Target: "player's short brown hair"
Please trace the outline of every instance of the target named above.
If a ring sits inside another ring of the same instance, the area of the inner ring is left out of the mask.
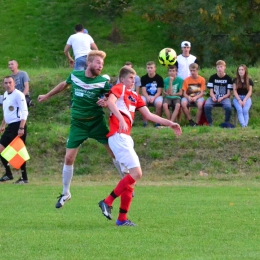
[[[131,74],[136,75],[136,71],[132,68],[131,68],[128,66],[124,66],[120,69],[119,74],[119,80],[121,83],[121,78],[125,78],[128,74]]]
[[[87,57],[87,62],[92,62],[96,56],[98,56],[102,58],[103,59],[105,59],[106,55],[107,54],[103,51],[99,50],[94,50],[90,51]]]

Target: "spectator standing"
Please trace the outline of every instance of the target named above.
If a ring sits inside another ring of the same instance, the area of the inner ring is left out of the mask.
[[[190,72],[189,65],[193,63],[198,63],[197,60],[196,56],[190,54],[191,47],[191,43],[188,41],[183,41],[181,44],[182,54],[180,54],[177,56],[177,60],[176,65],[178,69],[178,77],[182,78],[183,80],[189,76],[191,75]]]
[[[92,50],[98,50],[98,48],[93,39],[89,34],[84,32],[84,28],[82,24],[77,24],[75,27],[75,34],[72,35],[68,38],[67,43],[64,49],[64,53],[68,60],[71,67],[74,67],[75,70],[85,70],[87,62],[86,61],[88,53]],[[71,57],[69,50],[72,48],[74,54],[75,60]]]
[[[142,98],[147,106],[155,106],[156,110],[156,115],[161,116],[162,116],[162,104],[163,100],[162,93],[164,85],[163,78],[159,75],[156,72],[156,66],[154,62],[153,61],[149,61],[148,63],[147,61],[146,68],[147,74],[141,77]],[[145,128],[148,124],[147,119],[143,118],[144,124]],[[159,126],[158,122],[155,126]]]
[[[172,121],[173,123],[176,119],[178,114],[179,114],[181,105],[182,89],[183,83],[183,79],[177,76],[177,66],[176,65],[168,67],[168,77],[164,79],[164,94],[165,96],[163,102],[163,109],[167,119]],[[173,112],[171,116],[169,108],[172,108]]]
[[[3,133],[0,140],[0,153],[10,144],[17,135],[20,136],[24,143],[26,142],[27,129],[26,122],[28,114],[28,110],[24,94],[20,91],[15,88],[15,84],[14,80],[11,75],[4,78],[4,84],[5,90],[3,101],[3,118],[2,123],[0,128],[0,132]],[[1,160],[5,169],[5,173],[0,180],[0,182],[10,181],[13,180],[13,175],[7,160],[0,155]],[[17,180],[15,184],[28,184],[28,178],[26,168],[26,163],[25,161],[21,167],[21,171],[22,177]]]
[[[183,97],[181,101],[181,103],[182,109],[184,113],[189,121],[190,126],[197,126],[199,123],[202,114],[203,108],[204,98],[203,98],[206,87],[205,79],[202,76],[198,75],[199,66],[195,63],[193,63],[189,65],[191,76],[188,77],[184,80],[183,85]],[[195,103],[197,106],[196,122],[193,121],[190,114],[189,105],[193,103]]]
[[[15,60],[10,60],[8,63],[8,67],[12,73],[11,75],[15,82],[15,88],[21,91],[25,96],[28,95],[29,95],[29,82],[30,80],[28,75],[27,72],[19,70],[18,67],[18,62]]]
[[[216,63],[216,67],[217,73],[212,75],[209,79],[207,86],[210,90],[210,96],[207,100],[204,106],[204,109],[207,120],[207,121],[210,127],[213,123],[212,116],[212,109],[215,104],[220,104],[223,108],[225,111],[225,119],[224,123],[228,125],[230,121],[232,110],[231,102],[230,98],[231,92],[233,88],[233,83],[231,77],[229,76],[225,73],[226,65],[225,61],[219,59]]]
[[[248,69],[246,65],[242,64],[243,65],[238,66],[236,73],[236,77],[233,81],[233,92],[234,96],[233,103],[237,112],[239,122],[242,127],[246,127],[248,126],[249,118],[249,111],[251,107],[252,103],[251,97],[254,84],[251,78],[249,78],[248,71]]]

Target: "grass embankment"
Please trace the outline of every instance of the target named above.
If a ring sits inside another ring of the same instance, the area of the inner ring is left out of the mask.
[[[89,33],[94,39],[99,49],[104,50],[107,54],[107,62],[115,64],[117,66],[122,66],[128,59],[138,66],[141,66],[149,60],[153,60],[157,55],[161,49],[169,45],[166,42],[167,38],[164,31],[165,26],[160,26],[160,22],[153,23],[149,23],[138,14],[131,11],[131,9],[120,18],[118,18],[112,23],[95,13],[89,7],[89,2],[84,2],[77,0],[61,2],[56,0],[52,1],[40,0],[29,0],[25,1],[3,1],[1,4],[0,14],[1,18],[0,22],[1,30],[1,58],[0,63],[1,67],[6,67],[9,59],[16,59],[22,68],[36,68],[49,67],[53,68],[62,67],[69,67],[63,52],[64,47],[69,36],[74,33],[74,26],[80,22],[88,29]],[[110,41],[113,24],[116,24],[120,35],[116,35]],[[170,44],[173,48],[177,47],[179,52],[179,43]],[[114,42],[117,37],[122,39],[118,42]],[[133,5],[141,4],[136,1]],[[137,6],[136,10],[140,10]]]
[[[151,122],[148,128],[143,128],[140,114],[136,113],[136,118],[132,133],[135,143],[136,150],[140,158],[144,174],[152,180],[172,179],[198,179],[200,171],[208,173],[208,179],[254,178],[258,178],[260,162],[259,125],[259,105],[257,101],[259,93],[258,82],[255,84],[253,98],[253,105],[249,127],[243,130],[239,125],[234,129],[222,129],[218,127],[224,116],[221,109],[214,109],[215,126],[211,128],[207,127],[192,128],[185,126],[186,120],[182,117],[183,134],[180,138],[175,137],[170,129],[155,129]],[[69,73],[70,69],[44,69],[38,70],[32,69],[27,71],[31,78],[31,93],[35,103],[35,107],[30,108],[30,114],[28,120],[29,131],[27,144],[31,157],[28,166],[31,177],[41,176],[46,180],[53,175],[60,174],[64,157],[66,140],[69,128],[70,112],[70,89],[41,104],[36,101],[38,95],[48,92],[59,82],[65,79]],[[86,175],[91,179],[97,179],[110,178],[116,174],[110,159],[102,145],[93,140],[82,144],[80,152],[75,164],[75,175]],[[251,69],[250,73],[256,81],[259,81],[256,69]],[[116,72],[115,68],[107,65],[104,70],[107,74],[110,70],[112,74]],[[209,69],[200,73],[207,78],[214,71]],[[166,76],[166,70],[162,67],[158,67],[160,75]],[[137,71],[140,76],[145,73],[144,69],[136,67]],[[8,71],[1,71],[1,75],[6,75]],[[232,68],[229,72],[232,76]]]

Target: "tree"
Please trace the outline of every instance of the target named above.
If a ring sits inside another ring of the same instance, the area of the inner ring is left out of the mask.
[[[169,34],[168,42],[178,42],[178,46],[182,40],[188,40],[192,42],[192,47],[196,52],[201,64],[205,66],[213,65],[217,59],[224,59],[230,63],[245,63],[253,66],[259,59],[256,49],[258,49],[260,44],[260,0],[244,0],[240,1],[232,0],[228,1],[224,0],[213,1],[197,0],[199,1],[188,0],[184,1],[176,0],[168,0],[164,1],[158,0],[154,0],[152,4],[143,0],[141,11],[146,19],[150,21],[159,20],[168,26]]]

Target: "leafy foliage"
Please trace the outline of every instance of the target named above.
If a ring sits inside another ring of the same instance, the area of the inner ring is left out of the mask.
[[[106,16],[109,20],[113,21],[118,17],[122,17],[123,14],[131,4],[132,0],[109,0],[111,1],[103,0],[92,0],[89,6],[92,9],[96,11],[104,16]]]
[[[147,20],[152,21],[159,20],[168,26],[169,43],[173,40],[179,44],[182,40],[187,40],[191,41],[202,64],[206,66],[213,64],[219,59],[224,59],[231,63],[245,63],[254,65],[259,58],[255,50],[259,47],[260,31],[260,21],[259,17],[260,11],[260,0],[242,1],[226,1],[222,0],[214,1],[206,1],[202,0],[198,1],[189,0],[185,1],[175,0],[168,0],[164,2],[159,0],[155,0],[152,5],[148,2],[142,0],[142,6],[139,2],[139,7],[142,7],[140,11]]]

